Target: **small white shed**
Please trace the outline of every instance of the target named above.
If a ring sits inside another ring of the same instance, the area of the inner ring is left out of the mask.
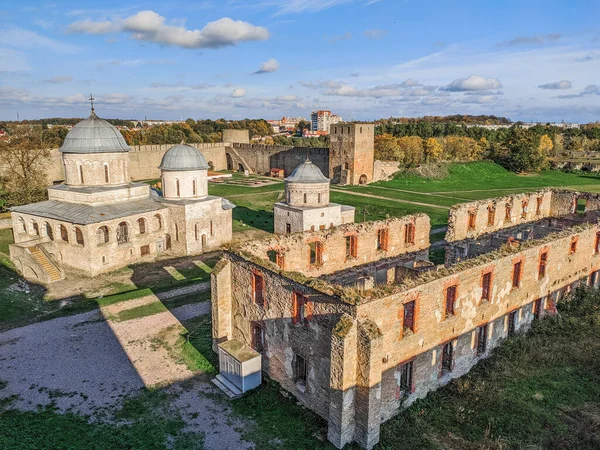
[[[230,391],[235,396],[243,393],[260,385],[262,381],[261,370],[261,355],[253,349],[238,340],[232,339],[218,345],[220,374],[216,376],[215,384],[223,389],[222,385]]]

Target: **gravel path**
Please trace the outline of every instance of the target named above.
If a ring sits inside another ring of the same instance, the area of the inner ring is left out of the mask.
[[[210,290],[210,282],[202,282],[179,288],[172,289],[168,291],[155,294],[161,300],[169,299],[170,298],[189,294],[194,293],[204,292]]]
[[[71,412],[98,417],[118,409],[126,396],[138,393],[145,383],[164,383],[169,375],[174,375],[165,390],[174,394],[169,406],[181,414],[187,424],[187,431],[204,433],[206,450],[232,450],[254,448],[253,444],[242,440],[241,432],[248,424],[231,416],[228,402],[204,375],[197,376],[173,359],[170,353],[147,344],[151,339],[170,327],[182,328],[179,321],[209,313],[210,301],[175,308],[171,311],[121,322],[107,322],[99,310],[73,316],[54,319],[0,333],[0,380],[8,382],[0,392],[0,399],[17,396],[11,407],[23,410],[34,410],[54,402],[60,412]]]
[[[450,210],[450,207],[420,202],[398,199],[380,196],[371,194],[361,193],[345,189],[339,189],[331,188],[330,190],[334,192],[343,193],[358,196],[371,198],[382,199],[388,201],[400,203],[411,204],[447,210]]]

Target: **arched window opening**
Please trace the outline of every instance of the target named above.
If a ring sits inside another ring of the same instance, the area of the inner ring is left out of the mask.
[[[199,239],[199,229],[198,224],[195,224],[195,240],[198,241]]]
[[[80,228],[76,227],[75,229],[75,233],[76,243],[79,245],[84,246],[84,239],[82,231]]]
[[[48,222],[45,222],[44,225],[44,230],[47,237],[51,240],[53,240],[53,235],[52,228]]]
[[[307,193],[303,194],[303,199],[304,203],[307,203],[307,194],[305,194]]]
[[[158,214],[153,217],[152,224],[153,231],[158,231],[162,229],[163,227],[162,221],[162,217]]]
[[[20,217],[18,218],[18,222],[17,231],[20,233],[26,233],[27,231],[24,219]]]
[[[67,228],[63,225],[61,223],[60,227],[60,231],[61,239],[66,242],[69,242],[68,233],[68,232]]]
[[[109,183],[109,168],[108,164],[105,163],[104,166],[104,171],[105,183]]]
[[[322,195],[320,192],[318,195],[318,203],[320,204],[322,199]]]
[[[80,183],[83,184],[84,184],[84,180],[83,167],[81,164],[79,167]]]
[[[128,226],[126,222],[122,222],[118,224],[117,235],[117,243],[119,244],[123,244],[129,242],[129,239]]]
[[[39,228],[38,224],[34,221],[32,221],[32,230],[34,235],[39,236],[40,232],[39,233]]]
[[[166,250],[170,250],[171,248],[171,238],[170,234],[166,234],[165,239],[166,243],[165,241]]]
[[[176,224],[174,224],[175,230],[175,240],[178,241],[179,241],[178,225]]]
[[[368,179],[366,174],[362,174],[359,179],[359,184],[362,184],[360,185],[366,184]]]
[[[210,235],[213,236],[214,236],[213,226],[213,222],[211,219],[210,224]]]
[[[207,237],[204,233],[202,236],[202,249],[204,250],[207,246]]]
[[[176,179],[176,193],[177,197],[180,197],[180,184],[178,179]]]
[[[145,234],[146,232],[146,222],[144,218],[139,218],[137,221],[138,224],[139,234]]]
[[[97,244],[99,245],[110,242],[109,241],[109,232],[108,227],[104,226],[102,226],[97,230],[96,234],[97,240]]]
[[[197,194],[196,179],[194,179],[192,183],[193,189],[193,196],[196,196]]]

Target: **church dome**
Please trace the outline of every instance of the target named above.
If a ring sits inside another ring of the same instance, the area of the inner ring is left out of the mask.
[[[183,144],[178,144],[168,150],[163,157],[159,169],[171,171],[182,171],[203,170],[207,170],[209,167],[202,153],[197,149],[191,146]]]
[[[92,111],[91,115],[86,119],[79,122],[69,131],[59,151],[66,153],[86,154],[95,153],[106,153],[129,152],[130,149],[122,135],[118,129],[106,121],[100,118]]]
[[[293,183],[304,183],[308,184],[317,183],[328,183],[330,180],[326,177],[323,174],[319,167],[314,164],[308,159],[305,162],[295,168],[295,169],[289,177],[285,179],[286,182]]]

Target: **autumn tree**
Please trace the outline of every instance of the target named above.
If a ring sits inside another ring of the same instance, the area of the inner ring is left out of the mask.
[[[541,136],[539,145],[539,149],[542,154],[546,156],[550,155],[553,149],[554,145],[552,141],[548,135],[546,134],[545,134]]]
[[[47,173],[45,169],[50,153],[50,148],[56,147],[56,143],[52,141],[57,137],[52,133],[48,133],[39,126],[32,126],[25,125],[12,127],[8,132],[9,138],[0,142],[0,161],[4,162],[6,173],[6,181],[2,195],[5,205],[12,206],[42,201],[46,198]]]
[[[435,138],[431,137],[424,140],[423,145],[424,154],[425,162],[430,162],[439,160],[443,154],[443,147],[439,140]]]
[[[383,134],[375,136],[374,145],[374,153],[375,159],[379,160],[388,161],[403,161],[404,156],[401,152],[398,143],[398,139],[390,134]]]
[[[540,149],[540,137],[519,127],[514,127],[511,132],[506,142],[496,144],[494,152],[494,160],[509,170],[516,172],[537,172],[547,167],[547,159],[544,153]]]
[[[420,165],[424,157],[423,141],[420,137],[416,136],[405,136],[398,139],[398,144],[400,151],[403,156],[403,162],[406,167],[414,167]]]

